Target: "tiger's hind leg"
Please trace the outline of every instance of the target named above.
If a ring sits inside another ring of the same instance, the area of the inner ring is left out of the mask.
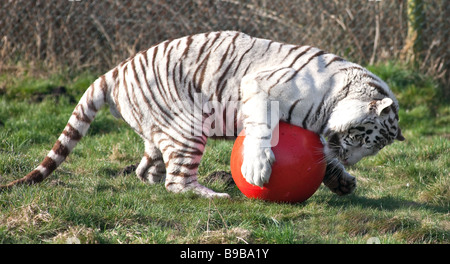
[[[155,146],[152,142],[145,140],[145,152],[143,157],[136,170],[136,175],[137,173],[138,178],[147,183],[153,184],[161,182],[166,175],[166,171],[164,162],[161,151]]]
[[[166,173],[165,186],[168,191],[176,193],[180,193],[190,191],[194,192],[194,193],[206,198],[229,198],[230,196],[226,193],[218,193],[198,183],[197,178],[198,167],[204,150],[204,143],[198,144],[194,147],[190,146],[187,143],[177,142],[179,144],[174,144],[168,145],[163,148],[163,156],[166,161]]]

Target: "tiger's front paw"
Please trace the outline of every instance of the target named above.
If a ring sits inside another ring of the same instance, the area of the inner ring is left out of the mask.
[[[254,147],[250,148],[244,148],[243,159],[243,163],[241,169],[242,174],[248,183],[258,186],[262,188],[264,183],[268,183],[272,170],[272,165],[275,160],[275,157],[270,147]]]
[[[352,193],[356,188],[356,178],[347,173],[348,174],[344,174],[340,181],[339,191],[338,195],[346,195]]]
[[[325,185],[332,191],[338,195],[341,196],[349,194],[353,192],[356,188],[356,178],[348,173],[347,172],[343,172],[343,174],[338,177],[334,178],[332,181],[330,180],[326,182],[324,181]]]

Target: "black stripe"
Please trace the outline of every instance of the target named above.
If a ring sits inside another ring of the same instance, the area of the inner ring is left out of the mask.
[[[123,68],[123,80],[124,88],[126,95],[126,97],[128,101],[128,103],[131,107],[131,113],[133,118],[138,125],[141,132],[142,132],[142,128],[140,125],[140,121],[139,123],[138,119],[135,114],[137,112],[132,103],[129,94],[127,80],[126,76],[127,66],[129,65],[128,63],[126,67]]]
[[[223,91],[225,87],[225,85],[222,85],[222,81],[223,82],[225,78],[228,73],[228,72],[231,68],[236,58],[235,56],[232,61],[229,62],[228,66],[219,78],[218,83],[216,89],[217,94],[219,103],[221,100],[221,96]],[[226,85],[226,80],[225,83]]]
[[[273,70],[266,78],[266,80],[269,80],[272,76],[273,78],[273,75],[279,71],[289,68],[290,67],[283,67],[276,70]]]
[[[135,80],[140,92],[143,99],[148,109],[145,111],[144,112],[148,111],[148,110],[152,109],[152,108],[148,99],[145,95],[138,76],[137,75],[137,68],[133,60],[133,66],[134,72],[133,70],[134,78]],[[139,57],[139,66],[142,67],[141,69],[143,73],[143,75],[146,81],[146,76],[143,64],[141,59]]]
[[[187,86],[189,98],[190,98],[192,103],[195,105],[194,102],[195,102],[192,91],[193,89],[192,83],[190,81]]]
[[[121,67],[125,65],[126,63],[130,61],[132,57],[130,57],[125,60],[121,62],[119,66]]]
[[[273,88],[280,83],[280,82],[289,72],[290,71],[286,71],[283,75],[279,77],[275,83],[269,87],[268,92],[269,97],[271,93],[271,91],[272,87]],[[286,69],[285,67],[284,69]]]
[[[212,47],[220,37],[221,36],[221,32],[217,32],[215,37],[212,42],[209,48],[209,49],[212,48]]]
[[[171,92],[170,79],[170,73],[169,69],[172,67],[170,67],[171,55],[173,49],[173,45],[169,50],[167,55],[166,70],[166,79],[168,94],[169,94],[172,101],[176,101],[173,96],[173,95],[175,93]],[[173,69],[177,68],[176,67],[176,63],[173,68],[172,66]],[[174,89],[176,90],[176,84],[174,83],[175,88]],[[178,95],[178,91],[176,91],[177,95]],[[174,80],[173,77],[172,80]],[[173,71],[172,72],[173,74]]]
[[[132,80],[131,82],[130,80],[131,88],[131,93],[133,102],[136,107],[136,113],[139,117],[140,121],[142,121],[143,117],[142,111],[140,109],[140,105],[137,100],[135,88],[133,87],[137,86],[140,91],[142,92],[142,87],[141,89],[140,83],[137,76],[136,69],[135,60],[134,58],[131,62],[131,69],[135,83],[133,84]]]
[[[148,65],[148,57],[147,53],[149,49],[142,51],[141,53],[145,60],[145,64]]]
[[[198,57],[197,55],[196,63],[198,63],[199,62],[201,57],[204,53],[204,50],[206,46],[210,40],[211,39],[207,39],[200,48],[198,52]]]
[[[343,87],[339,93],[339,100],[343,100],[344,99],[348,96],[350,89],[349,90],[351,83],[349,83],[344,87]],[[343,96],[340,95],[343,94]]]
[[[57,140],[52,149],[54,153],[62,156],[66,157],[68,156],[70,152],[69,148],[68,148],[62,144],[61,143],[59,140]]]
[[[300,99],[297,99],[291,106],[289,109],[288,114],[288,116],[286,120],[287,123],[290,123],[291,119],[291,115],[295,107],[300,101]]]
[[[144,83],[151,97],[151,103],[148,98],[148,97],[144,95],[143,90],[142,91],[142,95],[145,100],[146,103],[149,108],[149,113],[153,116],[153,120],[158,121],[159,125],[164,127],[166,128],[168,127],[164,124],[160,122],[159,117],[163,118],[166,124],[171,124],[171,121],[168,121],[172,119],[171,115],[162,108],[155,99],[153,92],[151,88],[148,83],[147,76],[144,71],[143,78],[144,76]],[[153,113],[153,108],[151,104],[152,101],[156,108],[157,106],[162,114],[162,115],[155,116]],[[140,60],[140,65],[143,69],[144,67],[143,62]],[[167,115],[168,119],[165,119]]]
[[[157,66],[156,58],[158,51],[158,46],[155,46],[152,61],[152,65],[153,77],[155,81],[156,85],[156,87],[160,96],[164,102],[165,105],[169,105],[168,104],[165,97],[163,92],[161,86],[162,86],[162,82],[160,78],[161,74],[160,76],[159,68]]]
[[[308,119],[311,112],[313,108],[314,104],[312,105],[311,106],[302,122],[302,127],[306,129],[308,129],[307,126],[307,119]]]
[[[99,85],[102,91],[103,95],[103,101],[106,102],[106,96],[108,88],[106,81],[105,75],[103,75],[99,78],[101,79],[100,84],[101,85]]]
[[[329,114],[327,114],[327,117],[324,121],[319,131],[319,134],[323,134],[326,126],[327,125],[331,115]]]
[[[66,129],[63,132],[64,135],[68,137],[72,140],[78,141],[82,138],[82,134],[75,128],[69,123],[66,125]]]
[[[287,59],[291,54],[292,52],[302,47],[303,46],[295,46],[291,48],[291,50],[290,48],[288,52],[283,59],[283,61]],[[281,50],[281,45],[280,48]]]
[[[149,86],[146,74],[144,74],[145,84],[146,85],[152,99],[152,103],[159,109],[162,114],[157,116],[153,115],[153,111],[149,111],[149,113],[153,116],[153,120],[157,121],[159,125],[167,128],[168,126],[165,125],[160,122],[160,118],[162,118],[166,124],[171,125],[174,130],[181,135],[183,135],[182,130],[182,128],[179,124],[173,124],[172,120],[173,120],[171,113],[166,111],[164,107],[161,106],[155,98],[152,91],[150,86]],[[191,124],[187,122],[190,120],[183,120],[183,123],[190,127]],[[199,142],[194,140],[194,142],[200,143],[204,143],[203,141]],[[142,94],[143,97],[147,100],[148,100],[147,97]],[[178,125],[178,126],[181,130],[177,129],[176,130],[176,125]],[[145,101],[148,103],[148,104],[150,108],[150,101]],[[143,61],[140,61],[141,67],[143,67],[142,62]]]
[[[270,40],[268,45],[267,48],[264,53],[267,53],[270,48],[270,46],[275,42],[272,40]]]
[[[164,42],[164,47],[163,54],[166,54],[166,49],[167,51],[168,46],[173,40],[174,39],[169,39]]]
[[[115,75],[115,81],[113,89],[114,89],[113,94],[113,100],[118,111],[121,112],[121,109],[118,97],[119,96],[120,80],[120,75],[118,67],[116,67],[113,73],[113,78]]]
[[[212,51],[210,51],[203,60],[200,64],[195,71],[193,76],[193,80],[195,87],[196,92],[199,93],[202,91],[203,81],[204,83],[204,77],[208,62],[211,52]],[[197,81],[197,77],[200,70],[200,76],[198,82]]]
[[[226,49],[225,53],[222,57],[218,68],[215,73],[218,73],[221,69],[228,55],[229,50],[231,45],[228,45],[227,49]]]
[[[44,160],[41,164],[41,166],[45,167],[48,171],[46,173],[47,175],[54,171],[57,167],[58,166],[56,162],[51,158],[47,156],[46,156]]]
[[[237,33],[232,39],[231,45],[233,46],[233,50],[231,52],[232,55],[234,53],[236,49],[236,45],[235,44],[236,40],[240,35],[240,33]]]
[[[176,81],[176,70],[177,64],[176,62],[174,66],[172,69],[172,78],[175,92],[177,96],[177,100],[174,101],[180,102],[182,101],[182,100],[180,96],[178,87]],[[196,122],[202,122],[196,116],[192,115],[190,120]],[[192,126],[192,121],[191,124],[188,124],[189,127]],[[183,121],[187,121],[189,120],[184,120],[183,118]],[[187,124],[187,122],[183,122],[186,124]],[[181,61],[180,62],[181,64]]]
[[[376,89],[378,93],[379,93],[387,97],[388,97],[388,93],[385,91],[384,90],[382,87],[377,84],[373,82],[368,82],[367,84],[372,87]]]
[[[222,100],[222,95],[223,91],[227,84],[227,80],[225,80],[219,89],[219,93],[217,94],[218,100],[219,101],[221,102]]]
[[[80,105],[77,105],[76,110],[78,107],[78,111],[75,111],[71,114],[74,115],[77,119],[78,120],[89,124],[93,121],[85,114],[82,104],[78,104]]]
[[[250,62],[244,72],[242,76],[245,76],[250,68],[250,67],[252,64],[252,62]]]
[[[117,67],[115,68],[114,69],[112,73],[112,76],[114,80],[116,80],[118,76],[118,68]]]
[[[358,66],[350,66],[348,67],[339,69],[339,71],[343,71],[354,70],[364,70],[362,67]]]
[[[193,156],[197,156],[197,157],[202,155],[203,153],[204,152],[197,148],[190,148],[194,150],[192,151],[190,151],[186,149],[183,149],[177,150],[178,153],[184,155]]]
[[[207,41],[203,44],[198,53],[198,56],[196,62],[197,64],[200,60],[201,56],[205,54],[205,52],[209,50],[209,51],[207,55],[208,57],[211,52],[211,49],[219,38],[220,38],[221,34],[221,32],[217,32],[214,38],[210,41],[212,39],[207,39]],[[211,42],[211,43],[206,49],[206,47],[209,42]],[[207,37],[208,37],[209,33],[208,33],[204,36]],[[220,42],[219,46],[221,44]]]
[[[172,67],[172,80],[174,88],[175,94],[176,92],[177,99],[174,101],[181,101],[181,97],[180,97],[177,84],[176,79],[176,70],[178,63],[175,63],[174,67]]]
[[[314,115],[314,119],[311,121],[314,123],[316,123],[318,119],[322,116],[329,115],[329,113],[322,113],[322,110],[324,106],[325,99],[328,95],[330,92],[330,90],[328,90],[323,96],[321,101],[318,106],[318,108],[315,112],[317,113]]]
[[[372,79],[373,80],[377,82],[381,82],[381,78],[380,80],[377,76],[372,75],[370,72],[365,72],[367,73],[363,73],[361,76]]]
[[[177,153],[182,153],[192,155],[202,155],[202,153],[204,153],[197,148],[192,146],[190,146],[176,139],[170,135],[161,131],[160,133],[163,133],[166,137],[167,138],[162,137],[157,143],[158,145],[162,145],[160,144],[165,141],[169,141],[169,143],[166,149],[161,149],[162,152],[166,151],[169,147],[175,148]],[[198,144],[204,145],[206,142],[202,139],[198,137],[193,137],[189,138],[183,137],[185,140]],[[174,143],[179,146],[182,148],[177,148],[174,144]]]
[[[225,37],[222,38],[222,39],[213,51],[214,52],[218,49],[227,38]]]
[[[86,97],[86,101],[88,108],[89,108],[95,112],[99,111],[98,110],[95,106],[94,101],[94,92],[95,88],[94,84],[91,84],[88,90],[90,90]]]
[[[318,52],[317,52],[313,55],[298,69],[296,71],[291,77],[286,80],[286,82],[288,82],[292,80],[298,73],[299,72],[311,61],[315,58],[322,55],[326,54],[326,52],[321,50]]]
[[[278,43],[279,45],[278,51],[276,52],[280,53],[282,49],[285,45],[284,43]]]
[[[182,163],[177,163],[173,162],[170,164],[185,168],[191,170],[197,169],[199,167],[199,163],[190,163],[186,164]]]
[[[190,46],[192,42],[193,41],[192,36],[188,36],[187,38],[186,47],[182,55],[182,58],[186,58],[190,48]]]
[[[312,47],[310,45],[309,47],[305,49],[305,50],[298,54],[292,62],[288,67],[292,67],[296,62],[296,61],[309,51]]]
[[[329,66],[331,63],[336,62],[345,61],[344,59],[338,56],[335,57],[331,60],[325,65],[325,68]]]
[[[246,50],[242,55],[235,69],[234,70],[235,73],[239,71],[238,70],[245,55],[249,52],[250,52],[251,48],[252,50],[256,41],[256,38],[252,43],[252,44],[249,49]]]
[[[177,170],[167,171],[167,174],[171,174],[175,176],[187,178],[189,177],[196,176],[195,172],[194,174],[190,174],[182,172],[178,169]],[[166,183],[166,188],[171,185],[177,183],[172,182],[170,183]]]

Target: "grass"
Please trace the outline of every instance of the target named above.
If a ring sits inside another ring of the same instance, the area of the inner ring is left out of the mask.
[[[69,242],[92,243],[366,243],[369,238],[376,237],[383,243],[450,243],[450,158],[449,128],[450,110],[448,99],[440,97],[439,88],[433,80],[399,65],[389,64],[369,67],[371,70],[387,81],[397,95],[401,105],[400,118],[406,141],[396,143],[384,149],[376,156],[365,159],[348,170],[359,179],[356,193],[339,198],[323,186],[306,202],[298,204],[280,204],[246,199],[235,186],[218,181],[205,184],[218,191],[231,193],[232,200],[206,200],[189,193],[175,195],[166,192],[162,184],[150,186],[141,182],[133,175],[119,174],[120,169],[139,161],[144,150],[141,140],[124,123],[113,118],[106,108],[101,110],[88,133],[58,170],[47,180],[37,186],[21,186],[0,194],[0,243],[64,243]],[[57,75],[47,79],[25,76],[13,77],[2,75],[0,81],[0,184],[5,183],[23,176],[39,164],[63,129],[81,93],[96,78],[91,75],[83,75],[70,79]],[[207,175],[218,170],[229,170],[229,159],[233,142],[210,139],[199,170],[201,183],[209,182]],[[54,96],[36,98],[36,94],[50,94],[57,86],[65,86],[67,92]]]

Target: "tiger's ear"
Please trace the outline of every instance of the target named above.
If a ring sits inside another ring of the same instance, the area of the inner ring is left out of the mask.
[[[388,113],[390,109],[388,108],[393,104],[393,100],[389,98],[385,98],[381,100],[375,100],[370,102],[369,105],[369,110],[374,113],[375,113],[379,116],[384,113]]]

